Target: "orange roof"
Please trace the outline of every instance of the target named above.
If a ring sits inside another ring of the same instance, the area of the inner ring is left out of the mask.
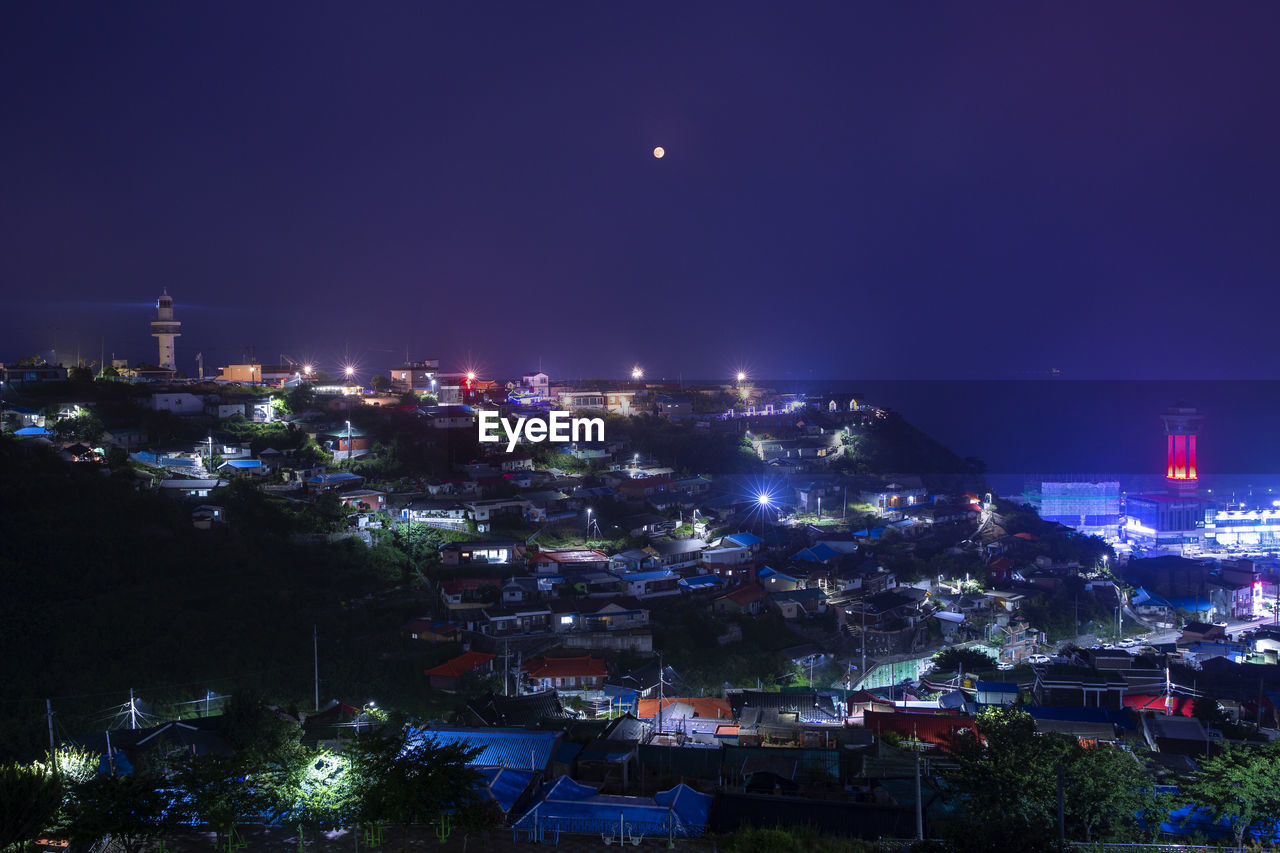
[[[459,656],[426,671],[425,674],[429,676],[459,677],[484,665],[495,659],[497,655],[472,651],[468,651]]]
[[[607,672],[604,660],[586,656],[582,657],[547,658],[541,657],[532,659],[527,662],[527,673],[530,678],[605,677]]]
[[[719,597],[719,598],[730,600],[739,605],[747,605],[754,601],[761,600],[765,597],[766,593],[762,586],[755,582],[751,582],[743,585]]]
[[[664,710],[676,702],[694,707],[694,716],[701,718],[711,718],[732,719],[732,711],[728,700],[714,697],[692,697],[686,698],[664,697],[662,706]],[[656,715],[658,704],[658,699],[639,699],[636,715],[638,719],[653,719]]]

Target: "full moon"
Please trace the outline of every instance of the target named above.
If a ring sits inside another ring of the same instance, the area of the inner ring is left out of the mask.
[[[658,159],[664,158],[665,153],[665,149],[659,146],[653,149],[653,156]]]

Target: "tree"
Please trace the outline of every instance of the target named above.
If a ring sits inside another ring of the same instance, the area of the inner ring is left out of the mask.
[[[260,811],[267,799],[252,777],[252,767],[240,755],[222,756],[209,754],[201,756],[188,756],[179,766],[174,778],[181,795],[179,799],[182,816],[188,823],[206,825],[214,831],[216,846],[221,846],[222,842],[246,816]]]
[[[473,799],[458,809],[455,815],[455,825],[463,832],[463,840],[462,851],[466,853],[468,842],[471,835],[488,831],[492,828],[502,824],[502,814],[496,803],[491,800],[483,800],[477,797]]]
[[[1146,840],[1155,834],[1161,819],[1152,779],[1132,753],[1108,747],[1087,749],[1072,743],[1065,765],[1065,809],[1067,830],[1071,837],[1083,837],[1084,841],[1132,842]]]
[[[102,366],[98,375],[98,379],[115,379],[119,378],[119,370],[114,366],[109,364]]]
[[[1275,746],[1260,749],[1230,747],[1201,763],[1201,771],[1192,783],[1184,789],[1192,803],[1208,812],[1217,820],[1227,822],[1234,837],[1236,847],[1240,847],[1250,826],[1264,822],[1271,828],[1275,826],[1280,810],[1280,763]]]
[[[403,727],[386,727],[360,739],[350,748],[357,815],[363,823],[389,822],[401,825],[403,832],[403,846],[407,849],[409,825],[436,818],[445,812],[455,812],[466,807],[478,796],[474,787],[480,775],[467,764],[481,751],[458,742],[440,743],[426,733]]]
[[[996,662],[991,655],[979,649],[973,648],[947,647],[937,652],[932,659],[936,669],[941,672],[971,672],[991,670]]]
[[[387,377],[380,375],[374,375],[370,380],[370,385],[375,393],[381,394],[386,392],[390,387],[390,381]]]
[[[21,765],[16,764],[0,765],[0,850],[8,850],[11,845],[21,845],[36,838],[53,820],[61,805],[63,792],[59,777],[43,765]]]
[[[159,841],[177,825],[162,778],[136,772],[125,776],[96,775],[78,785],[73,792],[75,807],[66,829],[73,845],[87,848],[108,836],[127,853],[138,853],[154,841]]]
[[[314,404],[315,394],[313,386],[308,383],[303,383],[296,386],[286,393],[281,399],[284,404],[283,408],[288,414],[299,415],[306,411]]]
[[[1091,841],[1130,841],[1149,835],[1158,824],[1153,782],[1131,754],[1105,747],[1085,749],[1073,739],[1051,734],[1036,735],[1034,719],[1020,710],[991,708],[981,711],[976,722],[980,739],[966,732],[949,749],[958,766],[947,778],[965,798],[964,815],[947,829],[956,850],[999,850],[1048,851],[1056,848],[1059,773],[1064,787],[1064,822],[1070,836]]]
[[[68,371],[68,381],[77,385],[88,385],[92,383],[93,379],[93,375],[90,369],[80,365],[71,367]]]

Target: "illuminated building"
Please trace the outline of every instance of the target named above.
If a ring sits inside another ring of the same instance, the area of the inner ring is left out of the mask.
[[[174,320],[172,298],[167,295],[167,288],[157,300],[157,317],[151,322],[152,336],[158,338],[158,357],[157,366],[165,370],[176,371],[175,344],[175,338],[181,335],[180,328],[182,322]]]
[[[1119,481],[1086,482],[1041,481],[1039,495],[1031,495],[1031,502],[1043,519],[1071,527],[1086,535],[1114,539],[1119,536],[1121,502]]]
[[[1280,548],[1280,509],[1218,509],[1211,507],[1205,512],[1204,535],[1207,545],[1216,545],[1223,548],[1248,548],[1271,549]]]
[[[1126,497],[1124,535],[1126,541],[1144,547],[1184,554],[1197,552],[1205,539],[1205,502],[1195,494],[1199,484],[1199,473],[1197,439],[1203,418],[1195,408],[1175,407],[1162,414],[1165,438],[1167,493],[1134,495]]]
[[[219,374],[215,381],[251,384],[261,384],[278,385],[290,379],[301,376],[301,372],[296,366],[284,365],[265,365],[254,363],[236,364],[219,367]]]
[[[1203,418],[1194,408],[1174,407],[1162,414],[1166,438],[1166,481],[1170,489],[1182,493],[1193,493],[1198,487],[1197,438]]]
[[[436,391],[435,380],[439,370],[439,359],[428,359],[427,360],[410,362],[389,369],[388,376],[390,380],[390,387],[393,392],[402,394],[408,392],[423,393]]]

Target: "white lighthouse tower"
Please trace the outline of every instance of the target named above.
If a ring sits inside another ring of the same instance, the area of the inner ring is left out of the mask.
[[[175,347],[175,338],[179,336],[181,323],[173,319],[173,302],[166,289],[157,300],[157,317],[151,322],[152,335],[158,339],[159,351],[157,363],[159,367],[169,370],[176,370]]]

